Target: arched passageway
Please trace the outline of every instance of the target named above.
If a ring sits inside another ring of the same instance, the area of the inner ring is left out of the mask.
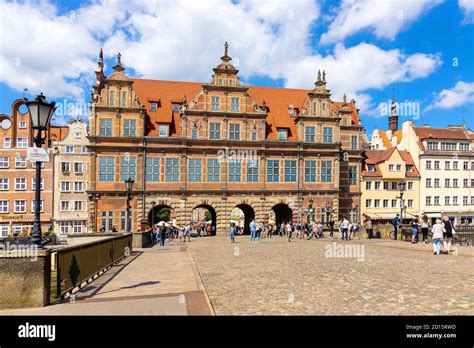
[[[215,210],[212,206],[206,204],[202,204],[193,208],[191,218],[191,222],[196,228],[198,227],[205,226],[207,232],[209,225],[210,227],[210,233],[209,235],[213,236],[216,234],[217,222],[217,214]]]
[[[148,221],[150,226],[152,226],[157,223],[161,221],[169,222],[172,223],[175,218],[176,218],[174,209],[167,205],[161,204],[163,205],[158,205],[154,207],[149,211],[148,216]]]
[[[270,215],[274,215],[274,220],[276,224],[276,226],[280,226],[283,221],[283,223],[292,222],[293,220],[293,212],[291,208],[286,204],[282,203],[279,203],[272,207],[273,214]]]
[[[255,218],[255,213],[253,209],[250,205],[246,204],[238,204],[233,210],[231,214],[231,221],[236,223],[243,228],[243,234],[250,234],[250,230],[249,225],[251,221]]]

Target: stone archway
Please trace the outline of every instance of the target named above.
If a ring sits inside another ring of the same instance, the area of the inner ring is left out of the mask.
[[[192,221],[196,220],[196,216],[193,216],[196,214],[196,210],[203,210],[209,212],[211,224],[211,236],[215,236],[216,235],[217,225],[217,215],[216,211],[211,205],[205,204],[199,204],[192,209],[191,215],[191,219]],[[206,223],[210,220],[206,218],[206,214],[204,213],[202,217],[198,217],[197,220],[205,219],[204,220]],[[200,212],[198,212],[198,215],[200,215]]]
[[[254,218],[255,220],[255,212],[253,208],[249,205],[244,203],[245,204],[238,204],[235,208],[239,209],[242,211],[244,218],[243,224],[244,234],[250,234],[250,226],[249,228],[250,223]]]
[[[172,221],[176,219],[176,213],[174,209],[170,206],[166,204],[159,204],[161,205],[157,205],[151,209],[150,210],[148,214],[148,222],[151,227],[154,223],[158,223],[161,220],[168,220],[164,222]]]
[[[273,211],[276,225],[278,227],[280,226],[282,222],[286,223],[288,222],[292,222],[293,220],[293,211],[287,204],[283,203],[279,203],[275,205],[274,205],[271,210]]]

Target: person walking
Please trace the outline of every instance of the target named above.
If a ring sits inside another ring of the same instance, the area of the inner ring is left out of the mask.
[[[342,222],[342,240],[344,240],[344,234],[346,240],[349,240],[348,233],[350,225],[349,220],[348,222],[347,218],[344,218]]]
[[[269,238],[272,238],[273,230],[273,226],[270,222],[268,225],[268,231],[267,233]]]
[[[394,227],[394,240],[397,240],[398,230],[399,232],[399,227],[401,223],[400,216],[399,214],[395,214],[397,215],[393,218],[391,223]]]
[[[292,222],[288,222],[286,226],[286,231],[288,235],[288,240],[290,243],[292,234],[293,230],[293,227],[291,223]]]
[[[301,237],[301,223],[299,222],[298,221],[295,227],[296,233],[296,239],[300,239]]]
[[[352,227],[353,231],[353,235],[355,240],[359,240],[360,239],[359,236],[360,226],[358,222],[356,221],[353,225]]]
[[[316,237],[319,239],[324,238],[323,229],[323,225],[318,220],[318,223],[316,225]]]
[[[186,238],[188,238],[188,242],[190,242],[190,227],[189,225],[185,227],[184,234],[184,242],[186,242]]]
[[[332,218],[327,224],[327,226],[329,229],[330,230],[329,239],[333,239],[333,234],[334,230],[335,222]]]
[[[166,233],[166,227],[163,223],[160,227],[160,245],[163,246],[165,245]]]
[[[441,251],[441,245],[443,240],[443,236],[446,231],[445,226],[442,221],[442,220],[438,218],[435,225],[433,226],[432,231],[432,238],[433,250],[435,255],[440,255]]]
[[[422,217],[421,230],[423,238],[423,243],[426,244],[428,243],[428,233],[429,229],[428,216],[425,215]]]
[[[412,239],[411,243],[413,244],[417,243],[416,238],[417,240],[419,224],[418,223],[417,217],[416,217],[411,221],[412,233]]]
[[[453,237],[453,233],[454,227],[452,222],[447,216],[443,216],[443,221],[445,229],[445,232],[443,236],[443,253],[445,254],[449,254],[451,247]]]
[[[256,243],[260,243],[261,239],[261,234],[264,228],[263,222],[262,224],[258,225],[256,231]]]
[[[235,224],[233,223],[231,223],[230,228],[230,233],[231,243],[235,243],[235,237],[236,231]]]
[[[253,243],[255,242],[256,234],[256,230],[257,228],[255,220],[254,219],[250,222],[249,226],[250,230],[250,242]]]
[[[343,219],[341,218],[338,223],[339,231],[339,238],[342,239],[343,239],[343,230],[342,232],[343,226]]]
[[[284,222],[282,222],[280,226],[279,233],[279,235],[280,237],[284,235],[285,233],[285,229],[286,227]]]

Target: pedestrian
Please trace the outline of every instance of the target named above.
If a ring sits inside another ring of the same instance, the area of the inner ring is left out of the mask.
[[[368,238],[368,239],[372,239],[374,237],[373,234],[373,226],[372,222],[370,218],[369,217],[366,221],[365,226],[366,231]]]
[[[333,239],[333,234],[334,230],[335,222],[332,218],[327,224],[328,229],[329,227],[330,232],[329,239]]]
[[[313,238],[317,239],[318,237],[318,225],[316,223],[311,226],[311,238],[315,237]]]
[[[255,241],[256,243],[260,243],[261,234],[262,232],[263,224],[261,224],[257,226],[255,234]]]
[[[234,243],[235,241],[235,237],[236,231],[235,224],[233,223],[231,223],[230,229],[230,233],[231,243]]]
[[[443,236],[446,231],[445,227],[441,219],[438,218],[435,225],[433,226],[432,231],[432,241],[434,253],[436,255],[440,255],[442,240],[443,242]]]
[[[452,222],[447,216],[443,216],[443,221],[445,229],[445,232],[443,236],[443,253],[445,254],[449,254],[451,247],[453,236],[454,227]]]
[[[181,226],[181,228],[179,228],[179,241],[182,242],[183,242],[184,236],[184,230]]]
[[[292,226],[291,222],[288,222],[286,225],[286,231],[288,235],[288,240],[290,243],[291,239],[293,230],[293,226]]]
[[[279,233],[279,235],[280,237],[284,235],[285,233],[285,231],[286,227],[284,222],[282,222],[280,226]]]
[[[426,244],[428,243],[428,236],[429,226],[428,217],[427,215],[423,215],[422,219],[421,230],[423,238],[423,243]]]
[[[166,228],[165,224],[162,224],[160,227],[160,245],[163,246],[165,245],[166,233]]]
[[[272,238],[273,230],[273,226],[270,222],[268,225],[268,231],[267,233],[269,238]]]
[[[357,220],[353,225],[353,227],[352,225],[354,239],[358,240],[360,239],[359,236],[360,226]]]
[[[338,223],[339,231],[339,238],[342,239],[343,239],[343,231],[342,233],[343,225],[343,219],[341,218]]]
[[[189,225],[185,227],[184,232],[184,242],[186,242],[186,238],[187,236],[189,243],[190,241],[190,227]]]
[[[349,228],[350,224],[347,218],[344,218],[342,222],[342,240],[344,240],[344,235],[346,240],[349,240],[348,233]]]
[[[416,216],[415,218],[413,218],[411,222],[412,232],[412,239],[411,243],[414,244],[416,243],[416,241],[418,234],[418,230],[419,226],[418,221]]]
[[[302,227],[300,222],[297,222],[296,227],[295,225],[296,235],[296,239],[300,239],[301,237],[301,229]]]
[[[256,233],[257,226],[256,225],[255,219],[253,219],[250,223],[249,228],[250,226],[250,237],[251,235],[250,241],[251,243],[255,243]]]
[[[400,216],[399,214],[395,214],[397,215],[392,219],[391,223],[394,227],[394,240],[397,240],[398,230],[399,232],[399,227],[401,223]]]

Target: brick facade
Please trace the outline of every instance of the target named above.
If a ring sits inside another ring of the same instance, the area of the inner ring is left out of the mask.
[[[124,179],[130,175],[134,180],[132,207],[132,230],[138,230],[148,224],[153,201],[156,209],[165,206],[172,208],[177,224],[182,226],[189,223],[194,209],[204,207],[210,211],[219,234],[226,233],[232,209],[238,207],[242,209],[247,220],[253,217],[260,223],[274,216],[278,222],[291,219],[305,221],[310,208],[316,209],[311,219],[320,220],[328,219],[323,209],[331,207],[333,220],[343,215],[359,221],[360,209],[360,193],[359,174],[361,169],[363,130],[354,101],[333,102],[326,86],[325,73],[319,74],[313,90],[306,90],[245,86],[239,83],[238,70],[232,65],[226,49],[220,64],[216,66],[210,83],[203,83],[132,79],[126,76],[119,56],[113,74],[104,77],[102,55],[98,62],[97,82],[93,89],[90,119],[90,177],[89,228],[96,231],[105,224],[107,230],[110,226],[123,227],[126,204]]]

